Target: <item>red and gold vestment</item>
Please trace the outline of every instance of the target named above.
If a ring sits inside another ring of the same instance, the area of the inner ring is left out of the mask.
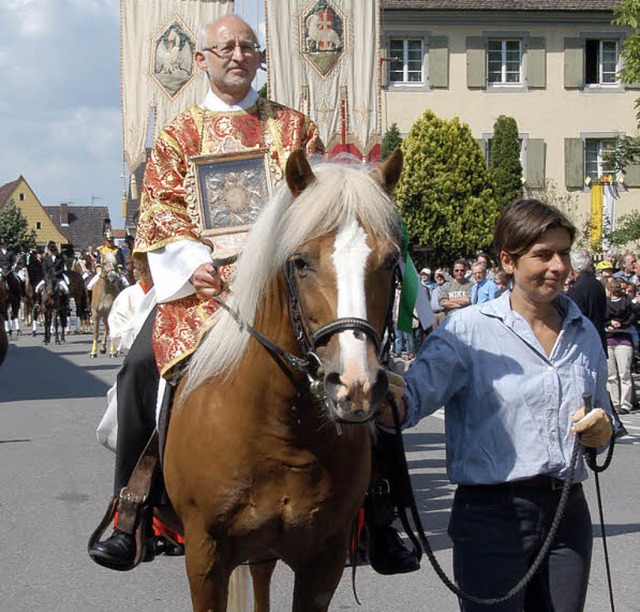
[[[194,104],[174,119],[159,136],[151,152],[145,171],[135,249],[136,253],[151,252],[177,240],[201,241],[200,231],[188,212],[185,197],[185,178],[190,170],[191,158],[201,155],[223,154],[261,149],[268,150],[269,160],[283,170],[288,154],[301,147],[309,154],[323,151],[317,127],[310,119],[301,113],[270,101],[259,99],[257,103],[245,111],[213,112]],[[212,316],[218,306],[214,300],[203,302],[194,294],[158,306],[153,336],[154,351],[160,372],[165,375],[181,360],[195,350],[200,339],[212,322]],[[232,271],[227,265],[220,268],[224,285],[228,287]]]

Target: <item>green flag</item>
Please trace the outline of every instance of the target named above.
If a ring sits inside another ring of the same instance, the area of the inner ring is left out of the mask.
[[[419,277],[409,255],[408,248],[409,241],[408,236],[408,230],[404,222],[401,222],[403,237],[402,253],[404,262],[402,278],[401,294],[399,303],[397,327],[401,330],[407,332],[411,332],[413,327],[413,315],[419,288]]]

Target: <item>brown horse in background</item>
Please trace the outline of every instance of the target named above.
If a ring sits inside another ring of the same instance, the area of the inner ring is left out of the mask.
[[[369,422],[387,392],[387,377],[379,362],[381,340],[393,296],[393,275],[397,264],[401,234],[397,214],[389,196],[399,176],[402,162],[399,151],[371,174],[345,164],[323,164],[312,170],[301,151],[291,154],[285,169],[287,184],[267,206],[253,228],[240,261],[229,306],[235,311],[233,316],[221,308],[219,318],[194,355],[186,378],[178,388],[164,453],[164,476],[169,497],[184,527],[187,570],[194,610],[227,611],[230,574],[240,564],[252,561],[255,612],[269,611],[269,583],[277,559],[283,560],[295,572],[294,612],[326,612],[343,572],[352,524],[363,501],[370,477],[371,457]],[[280,363],[234,317],[268,337],[288,357]]]
[[[61,294],[58,282],[56,278],[52,276],[45,276],[41,299],[44,323],[44,337],[43,342],[48,345],[51,341],[52,327],[54,331],[55,344],[57,345],[65,342],[65,328],[67,319],[66,306],[65,301]]]
[[[69,280],[69,297],[74,300],[76,315],[76,334],[80,331],[88,331],[90,327],[90,320],[89,299],[86,287],[82,274],[73,270],[69,270],[65,272]]]
[[[108,316],[116,296],[121,290],[120,278],[116,268],[116,258],[112,255],[106,255],[103,260],[99,278],[93,286],[91,293],[91,306],[93,330],[93,339],[90,357],[96,359],[98,352],[100,325],[102,321],[104,333],[100,346],[100,353],[105,355],[107,340],[109,333]],[[109,357],[116,357],[116,350],[114,344],[110,342]]]

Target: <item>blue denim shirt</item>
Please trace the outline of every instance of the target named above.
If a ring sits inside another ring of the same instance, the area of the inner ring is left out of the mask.
[[[454,312],[426,340],[405,377],[407,385],[404,398],[408,412],[403,427],[412,427],[421,419],[444,405],[448,475],[451,482],[459,484],[494,484],[547,474],[560,478],[565,478],[575,440],[570,431],[572,414],[583,405],[582,393],[592,393],[594,407],[602,407],[611,415],[609,398],[606,390],[607,364],[599,336],[592,324],[569,298],[561,294],[553,302],[563,317],[562,329],[549,357],[545,352],[528,323],[510,307],[510,296],[508,292],[497,299]],[[586,479],[586,470],[581,456],[574,477],[576,482]]]
[[[498,290],[498,284],[486,278],[479,283],[475,283],[472,288],[471,295],[471,304],[481,304],[495,298],[495,295]]]

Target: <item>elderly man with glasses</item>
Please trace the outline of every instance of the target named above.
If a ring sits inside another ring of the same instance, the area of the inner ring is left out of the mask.
[[[637,283],[636,266],[636,256],[631,253],[626,253],[622,256],[621,263],[621,269],[613,274],[613,278],[618,278],[626,282]]]
[[[230,272],[228,266],[215,267],[212,258],[212,245],[205,239],[189,213],[185,193],[195,157],[266,150],[269,166],[275,176],[281,172],[290,153],[302,147],[308,155],[324,151],[316,125],[302,113],[260,97],[251,85],[262,60],[255,32],[238,16],[229,15],[201,28],[194,62],[208,75],[210,90],[202,103],[192,105],[167,125],[156,140],[146,166],[133,257],[147,259],[158,303],[140,330],[117,377],[118,425],[114,491],[116,498],[127,484],[136,463],[155,426],[155,412],[159,373],[169,378],[173,367],[194,350],[198,340],[211,321],[218,304],[210,298],[221,292]],[[134,537],[116,527],[113,535],[104,541],[95,543],[89,552],[94,561],[110,569],[127,570],[133,568],[136,549]]]

